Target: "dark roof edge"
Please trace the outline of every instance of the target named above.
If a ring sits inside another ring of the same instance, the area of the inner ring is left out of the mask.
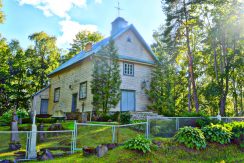
[[[32,97],[33,97],[44,91],[50,87],[50,85],[49,85],[45,87],[32,95]]]

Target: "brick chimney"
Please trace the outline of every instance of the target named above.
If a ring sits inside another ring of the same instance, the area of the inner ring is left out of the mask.
[[[92,48],[92,44],[93,43],[89,42],[85,45],[85,51],[90,51]]]

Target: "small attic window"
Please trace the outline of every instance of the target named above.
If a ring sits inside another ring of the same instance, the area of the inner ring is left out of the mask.
[[[130,42],[131,44],[132,41],[130,37],[127,37],[127,42]]]

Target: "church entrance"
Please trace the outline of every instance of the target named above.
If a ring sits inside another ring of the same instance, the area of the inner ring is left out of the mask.
[[[121,111],[135,111],[135,91],[133,90],[122,90],[121,99]]]

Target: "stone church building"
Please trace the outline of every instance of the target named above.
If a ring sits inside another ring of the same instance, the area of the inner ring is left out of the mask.
[[[111,38],[114,42],[119,54],[120,73],[122,81],[121,86],[121,99],[116,108],[111,109],[110,111],[145,111],[150,103],[144,89],[149,87],[152,69],[156,59],[152,51],[133,25],[129,25],[127,21],[121,17],[117,17],[112,23],[111,36],[100,41],[94,44],[87,44],[86,49],[75,56],[60,66],[48,75],[50,79],[50,85],[36,93],[33,98],[33,108],[35,107],[37,114],[48,114],[55,115],[59,113],[74,112],[85,112],[93,110],[91,89],[90,86],[90,81],[92,80],[92,76],[95,54],[104,46],[108,45]]]

